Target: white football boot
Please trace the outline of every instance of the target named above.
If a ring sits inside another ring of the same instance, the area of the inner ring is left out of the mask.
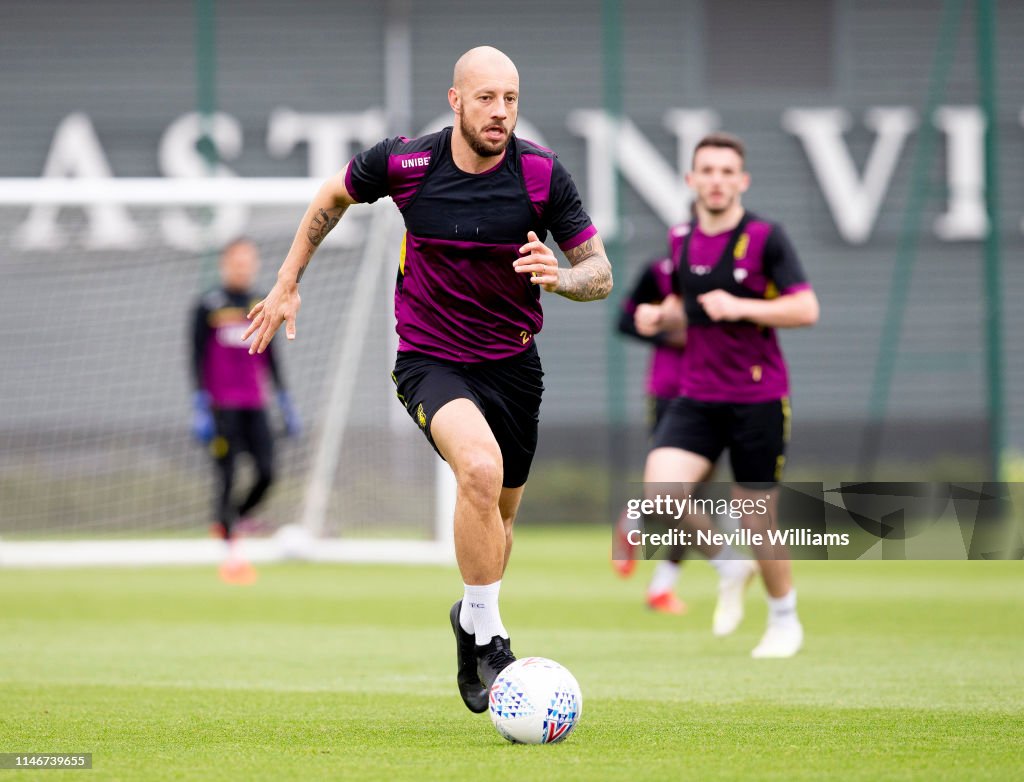
[[[718,599],[713,617],[713,634],[718,637],[728,636],[736,630],[744,616],[744,598],[746,589],[758,570],[757,562],[750,560],[735,560],[730,565],[727,572],[720,575]]]
[[[770,623],[758,645],[752,650],[751,655],[754,659],[787,658],[792,657],[802,648],[804,636],[803,627],[797,619],[793,618],[785,622]]]

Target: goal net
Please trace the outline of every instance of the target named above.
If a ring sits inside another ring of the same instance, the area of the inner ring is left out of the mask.
[[[268,291],[317,182],[309,180],[210,180],[6,181],[0,188],[0,307],[6,322],[0,347],[0,565],[194,563],[219,560],[223,546],[208,535],[213,513],[214,472],[208,449],[191,439],[190,316],[199,294],[218,285],[217,247],[240,232],[255,241],[262,257],[260,288]],[[354,207],[321,247],[304,280],[297,340],[275,339],[275,350],[305,427],[299,438],[276,438],[275,483],[240,546],[254,562],[295,555],[328,561],[452,561],[451,516],[454,492],[450,469],[430,451],[396,399],[390,375],[395,349],[392,296],[400,228],[393,206]],[[242,458],[236,487],[243,491],[253,468]],[[271,404],[273,428],[283,430],[279,411]]]

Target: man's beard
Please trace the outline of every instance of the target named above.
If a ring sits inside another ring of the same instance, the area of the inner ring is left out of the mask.
[[[730,209],[734,202],[734,199],[730,198],[720,207],[713,207],[709,205],[706,199],[700,199],[700,204],[708,214],[716,216],[724,213]]]
[[[460,132],[464,139],[476,155],[483,158],[499,156],[505,151],[510,139],[511,131],[506,132],[503,140],[496,148],[490,145],[473,132],[471,128],[466,121],[464,115],[460,115]]]

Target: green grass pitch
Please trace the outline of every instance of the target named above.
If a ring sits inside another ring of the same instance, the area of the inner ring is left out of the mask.
[[[607,565],[608,531],[524,528],[503,585],[503,615],[518,654],[550,656],[571,668],[584,690],[584,715],[575,733],[561,745],[525,747],[508,744],[494,731],[487,716],[467,712],[454,685],[454,649],[446,615],[462,584],[454,568],[395,566],[266,566],[253,587],[228,587],[205,568],[117,570],[0,571],[0,752],[92,752],[93,771],[12,772],[12,778],[135,780],[225,779],[654,780],[1004,780],[1024,778],[1024,565],[1018,562],[800,562],[795,566],[807,647],[792,661],[753,661],[748,656],[763,628],[765,609],[758,584],[750,590],[747,617],[738,634],[722,641],[709,633],[716,579],[706,562],[687,563],[679,589],[692,608],[683,618],[654,615],[642,608],[643,587],[651,567],[642,563],[633,581],[620,581]]]

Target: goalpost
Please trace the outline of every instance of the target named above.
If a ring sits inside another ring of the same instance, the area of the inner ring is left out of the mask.
[[[196,179],[0,180],[0,307],[7,323],[0,347],[0,566],[189,564],[218,562],[223,556],[223,543],[206,536],[212,513],[213,476],[210,456],[189,434],[191,384],[188,333],[191,310],[201,291],[216,286],[217,247],[239,232],[255,240],[263,260],[260,284],[267,291],[293,237],[300,215],[320,183],[314,179]],[[257,520],[258,534],[241,539],[242,553],[256,563],[296,556],[318,561],[453,562],[454,480],[448,467],[425,445],[413,422],[396,420],[390,372],[394,357],[392,297],[400,224],[391,203],[354,207],[321,247],[303,283],[304,300],[295,342],[275,338],[275,348],[305,424],[301,438],[277,440],[274,486]]]

